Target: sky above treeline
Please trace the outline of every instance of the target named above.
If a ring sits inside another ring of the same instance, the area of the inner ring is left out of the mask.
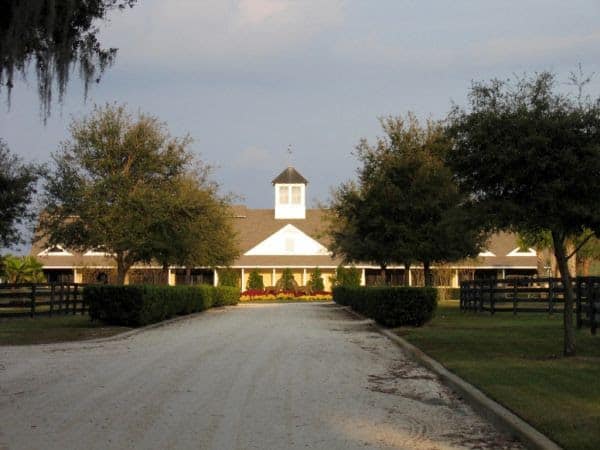
[[[6,90],[1,90],[0,136],[13,152],[30,161],[46,162],[68,136],[68,123],[89,113],[94,104],[126,103],[131,110],[155,115],[165,122],[173,136],[190,135],[194,140],[192,149],[202,160],[216,166],[212,177],[221,184],[223,192],[237,194],[248,207],[269,208],[274,203],[270,181],[291,162],[309,181],[308,198],[311,206],[328,200],[330,189],[353,177],[358,163],[351,152],[362,137],[372,141],[381,133],[378,117],[414,112],[421,118],[444,119],[453,102],[464,106],[471,82],[545,70],[556,72],[566,91],[568,76],[581,63],[585,73],[597,72],[587,92],[596,98],[600,93],[600,3],[596,0],[508,0],[497,2],[474,0],[432,1],[380,0],[140,0],[134,8],[112,13],[109,22],[100,24],[102,45],[119,48],[116,64],[106,72],[100,84],[93,86],[85,103],[81,83],[74,72],[63,105],[55,104],[46,126],[40,118],[35,76],[15,83],[10,110],[5,102]],[[290,144],[293,152],[290,160],[286,150]]]

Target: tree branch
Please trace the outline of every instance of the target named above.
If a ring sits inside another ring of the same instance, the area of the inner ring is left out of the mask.
[[[578,252],[594,235],[593,231],[591,234],[590,232],[581,243],[577,246],[574,251],[565,258],[568,260]]]

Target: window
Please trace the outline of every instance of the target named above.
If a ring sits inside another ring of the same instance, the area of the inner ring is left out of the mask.
[[[291,197],[291,203],[294,204],[300,204],[301,202],[301,190],[300,186],[292,186],[291,189],[292,190]]]
[[[287,186],[280,186],[279,189],[279,203],[282,204],[288,204],[289,202],[289,187]]]

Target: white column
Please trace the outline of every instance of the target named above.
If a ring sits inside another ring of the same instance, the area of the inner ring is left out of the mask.
[[[76,269],[74,267],[73,272],[73,282],[76,283],[82,283],[82,273]]]
[[[303,270],[302,281],[302,285],[305,286],[307,285],[307,271],[305,267]]]
[[[173,286],[176,284],[176,277],[174,272],[169,268],[168,271],[168,285]]]
[[[245,273],[245,272],[244,268],[241,268],[241,288],[242,292],[246,290]]]
[[[409,268],[408,271],[408,286],[412,286],[412,272]]]
[[[454,271],[454,272],[452,280],[452,287],[456,288],[460,286],[459,281],[459,273],[458,269]]]
[[[361,272],[361,278],[360,285],[362,286],[366,286],[366,273],[364,267]]]
[[[276,284],[276,279],[275,281],[276,274],[276,270],[274,267],[272,270],[272,286],[275,286]]]
[[[506,272],[504,268],[501,271],[501,278],[504,279],[506,278]]]
[[[217,268],[212,271],[214,272],[213,283],[214,286],[218,286],[219,279],[218,274]]]

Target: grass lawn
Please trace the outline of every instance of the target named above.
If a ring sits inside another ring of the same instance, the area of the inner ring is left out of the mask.
[[[129,330],[127,327],[106,326],[97,322],[91,322],[88,315],[69,315],[64,316],[25,318],[0,319],[0,345],[26,345],[91,339],[111,336]]]
[[[590,329],[577,331],[577,356],[572,358],[562,358],[562,316],[533,313],[522,313],[515,317],[509,313],[492,316],[488,314],[460,313],[457,302],[443,302],[438,308],[435,318],[423,328],[397,329],[397,333],[440,362],[449,369],[477,387],[508,408],[565,448],[575,450],[600,449],[600,336],[591,336]]]

